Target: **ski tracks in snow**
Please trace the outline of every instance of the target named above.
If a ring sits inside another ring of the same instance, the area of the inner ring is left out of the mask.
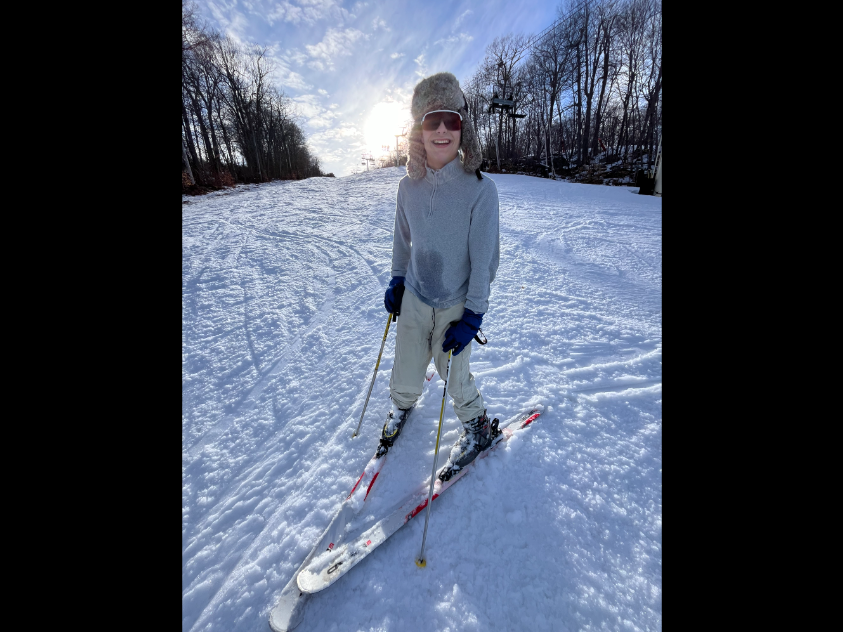
[[[261,377],[246,394],[241,402],[236,405],[234,412],[226,415],[209,430],[187,450],[189,456],[194,457],[201,451],[203,447],[221,435],[233,424],[235,419],[247,411],[254,410],[257,406],[257,402],[267,387],[281,372],[293,356],[300,353],[306,336],[325,324],[332,313],[334,300],[334,287],[336,275],[332,269],[328,269],[326,276],[327,298],[319,307],[317,312],[306,325],[303,331],[297,334],[270,363],[270,367],[262,373]],[[252,349],[252,355],[257,366],[257,359]],[[244,330],[248,332],[248,323],[244,323]]]
[[[391,232],[379,227],[380,237],[365,251],[311,225],[305,229],[300,221],[290,222],[297,229],[291,232],[266,209],[278,203],[268,199],[264,205],[241,196],[241,201],[253,211],[218,220],[209,246],[199,250],[200,238],[184,250],[196,252],[185,265],[185,303],[195,306],[186,312],[196,317],[198,300],[189,292],[204,271],[214,267],[225,269],[231,285],[238,284],[242,297],[237,307],[243,309],[240,320],[256,375],[250,387],[244,390],[236,403],[185,450],[186,504],[194,506],[185,513],[185,629],[201,626],[216,606],[238,591],[256,560],[271,550],[278,556],[278,533],[289,518],[289,508],[301,504],[303,489],[312,494],[311,479],[325,479],[326,468],[336,464],[339,435],[352,433],[348,425],[324,415],[343,407],[343,414],[362,407],[362,373],[348,360],[363,349],[335,344],[360,328],[362,315],[366,330],[373,324],[371,305],[380,324],[383,311],[377,306],[385,281],[374,272],[378,246],[383,252],[391,242]],[[247,317],[247,285],[259,285],[266,266],[259,260],[258,271],[242,259],[256,256],[243,247],[258,240],[269,241],[293,255],[287,259],[300,269],[318,264],[323,282],[320,293],[325,297],[309,320],[272,356],[261,361],[250,337],[250,323],[265,317],[259,313]],[[355,383],[345,407],[333,402],[317,414],[302,414],[304,401],[292,402],[288,391],[293,381],[325,362],[321,377],[300,384],[301,392],[317,396],[331,384]],[[256,422],[272,426],[249,456],[241,451],[235,460],[245,467],[229,466],[222,477],[201,462],[230,454],[246,430]],[[307,426],[317,420],[328,432],[318,440]],[[208,541],[205,534],[227,532],[229,544]],[[204,478],[211,497],[188,491]],[[338,493],[325,493],[325,511],[330,511]],[[374,361],[376,351],[357,358],[365,366]],[[298,444],[299,458],[291,459],[289,443]],[[358,219],[359,233],[371,232],[371,227]],[[345,459],[341,465],[351,473],[354,459]],[[297,216],[295,204],[285,209],[288,218]],[[310,519],[317,529],[324,527],[317,514]],[[210,566],[197,568],[199,560],[215,560]],[[275,561],[263,567],[264,573],[279,564]],[[345,381],[335,379],[336,373],[346,373]],[[342,360],[336,356],[336,348],[341,346]],[[351,240],[367,245],[368,239]],[[225,248],[225,257],[215,251]],[[199,611],[189,606],[202,604]]]

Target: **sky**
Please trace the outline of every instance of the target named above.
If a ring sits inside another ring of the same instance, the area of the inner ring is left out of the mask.
[[[489,44],[497,37],[511,34],[537,35],[557,18],[559,0],[507,0],[402,2],[335,0],[197,0],[200,15],[214,28],[242,42],[266,46],[276,68],[274,82],[293,100],[311,149],[319,159],[323,171],[340,176],[367,169],[360,160],[364,152],[379,157],[385,144],[393,148],[408,115],[414,85],[421,79],[437,72],[450,71],[461,81],[468,79],[477,69]]]

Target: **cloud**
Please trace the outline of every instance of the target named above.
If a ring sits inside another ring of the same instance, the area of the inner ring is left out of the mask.
[[[425,65],[424,52],[414,59],[414,61],[420,68],[414,72],[418,75],[424,77],[428,76],[427,69]]]
[[[293,98],[292,100],[297,104],[299,113],[305,117],[312,117],[320,114],[324,109],[319,105],[317,96],[312,94],[304,94]]]
[[[275,9],[266,15],[266,20],[270,25],[274,25],[276,21],[291,22],[295,24],[299,22],[303,19],[303,13],[302,9],[288,2],[275,4]]]
[[[250,20],[242,13],[224,4],[222,6],[213,2],[208,2],[207,7],[213,18],[219,25],[221,31],[230,36],[239,43],[248,41],[247,33],[250,31]]]
[[[339,0],[282,0],[275,4],[275,9],[265,16],[266,21],[272,26],[276,22],[288,22],[297,25],[303,23],[311,26],[320,20],[330,20],[341,23],[355,19],[356,15],[343,8]]]
[[[305,94],[293,98],[292,101],[296,104],[296,108],[299,114],[305,118],[308,126],[314,129],[318,129],[331,127],[337,117],[337,113],[321,106],[318,101],[319,97],[312,94]]]
[[[470,9],[462,13],[455,21],[453,25],[453,29],[456,30],[456,29],[462,22],[464,18],[473,13]]]
[[[318,93],[324,96],[328,96],[328,92],[326,90],[322,89],[318,89]]]
[[[331,127],[334,123],[336,116],[332,111],[325,111],[323,114],[307,119],[307,123],[311,128],[318,129]]]
[[[453,44],[461,42],[463,43],[467,43],[471,42],[474,38],[470,35],[464,32],[460,32],[462,33],[445,38],[440,39],[434,42],[434,45],[447,44]]]
[[[298,90],[310,90],[313,86],[307,83],[302,75],[293,71],[288,70],[286,71],[277,72],[278,79],[278,83],[283,86]]]
[[[334,69],[334,59],[340,56],[352,56],[355,42],[361,39],[365,40],[369,37],[362,32],[353,28],[342,30],[330,28],[325,35],[322,41],[315,45],[309,45],[305,46],[312,60],[307,64],[312,68],[322,71]]]
[[[363,133],[353,125],[347,123],[343,123],[337,126],[317,132],[308,135],[308,144],[313,147],[324,169],[330,163],[333,170],[339,175],[348,175],[356,165],[360,164],[361,148],[365,147],[362,141]]]
[[[381,19],[376,17],[373,21],[372,26],[374,32],[380,29],[387,31],[388,32],[392,30],[386,25],[385,21]]]
[[[396,59],[405,56],[405,54],[403,53],[396,53],[398,52],[394,53],[390,56],[392,59]]]
[[[288,49],[282,53],[279,42],[267,47],[267,56],[271,60],[273,68],[272,76],[276,83],[284,87],[302,91],[308,91],[313,89],[312,85],[308,83],[300,73],[291,70],[290,58],[293,57]],[[308,58],[304,56],[305,61]]]

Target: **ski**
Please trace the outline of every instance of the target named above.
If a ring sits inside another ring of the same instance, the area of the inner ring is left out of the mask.
[[[429,488],[429,483],[425,483],[388,515],[353,538],[346,538],[346,543],[308,559],[297,574],[297,586],[305,594],[318,592],[328,587],[352,568],[374,549],[427,507]],[[542,412],[543,407],[539,406],[517,416],[499,431],[491,446],[484,451],[471,463],[460,470],[454,471],[448,480],[441,480],[437,474],[432,501],[470,472],[477,461],[486,457],[516,432],[530,425]],[[499,419],[493,419],[493,424],[499,423]],[[446,470],[447,465],[440,470],[440,474]]]
[[[297,578],[299,574],[317,554],[335,549],[343,537],[346,526],[359,513],[383,467],[388,448],[379,444],[374,456],[370,459],[357,481],[313,549],[282,591],[278,601],[270,613],[270,627],[276,632],[286,632],[295,628],[300,623],[308,594],[298,589]],[[425,377],[427,383],[431,380],[435,371],[427,370]]]
[[[385,462],[386,451],[382,455],[379,450],[369,461],[360,476],[319,540],[305,560],[282,591],[279,600],[270,613],[270,627],[276,632],[286,632],[296,627],[301,619],[305,603],[308,595],[299,590],[297,583],[298,575],[314,556],[321,552],[334,549],[341,539],[346,526],[359,512],[367,498]]]

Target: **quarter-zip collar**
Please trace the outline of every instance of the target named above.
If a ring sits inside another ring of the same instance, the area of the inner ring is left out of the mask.
[[[435,170],[429,167],[425,161],[426,172],[425,179],[436,187],[449,181],[458,176],[463,169],[459,155],[439,170]]]
[[[462,171],[462,166],[458,155],[450,162],[437,171],[428,166],[425,160],[426,171],[425,180],[433,186],[431,193],[428,219],[432,217],[433,209],[433,205],[437,187],[455,178]]]

